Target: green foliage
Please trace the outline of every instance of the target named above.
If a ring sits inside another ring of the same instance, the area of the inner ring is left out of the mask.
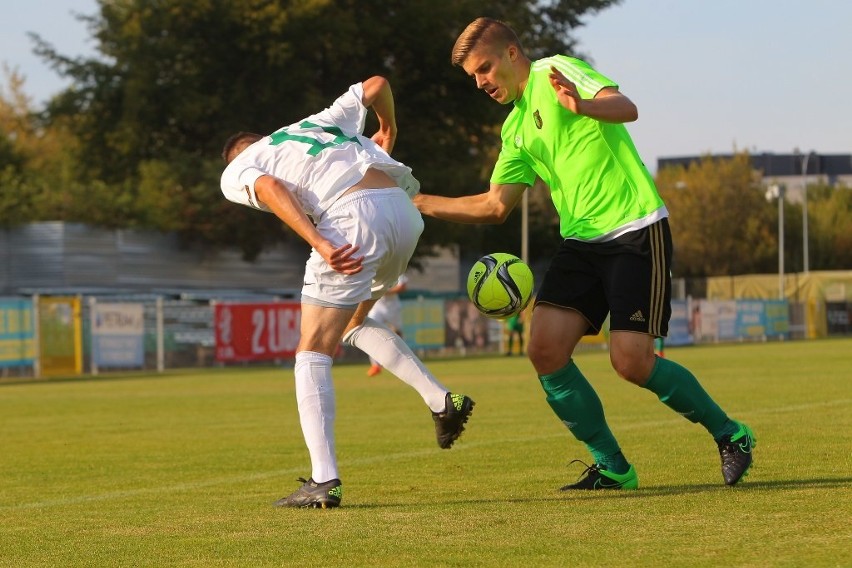
[[[180,231],[185,237],[215,244],[240,244],[248,257],[289,234],[256,212],[231,212],[239,206],[224,204],[217,180],[223,166],[218,158],[223,141],[237,129],[267,133],[328,105],[349,84],[376,74],[388,76],[394,89],[400,134],[394,156],[412,166],[425,191],[453,195],[484,191],[499,138],[497,129],[507,111],[476,90],[468,77],[449,63],[449,54],[458,32],[478,15],[501,17],[516,26],[532,55],[554,52],[575,52],[570,30],[580,25],[582,16],[615,4],[619,0],[559,0],[542,3],[527,1],[500,2],[464,1],[357,2],[353,0],[248,0],[189,2],[182,0],[99,0],[99,13],[84,17],[99,50],[98,58],[69,58],[57,52],[46,39],[34,37],[37,53],[73,82],[70,88],[53,99],[47,110],[48,122],[66,121],[78,143],[72,151],[79,181],[97,180],[116,193],[108,207],[124,203],[122,222]],[[458,242],[477,244],[481,229],[430,222],[420,248]],[[517,238],[518,233],[507,229],[501,233]]]
[[[693,370],[721,407],[752,426],[758,439],[753,470],[736,489],[722,485],[717,448],[705,430],[670,411],[654,397],[617,379],[605,351],[578,353],[575,360],[601,395],[611,427],[641,477],[638,492],[563,494],[557,488],[577,478],[583,467],[567,463],[588,454],[551,412],[528,361],[515,356],[429,361],[430,368],[450,387],[471,395],[478,404],[463,436],[450,451],[437,448],[430,412],[410,387],[389,378],[366,379],[366,365],[335,365],[337,447],[344,486],[343,507],[332,511],[274,509],[271,502],[299,486],[296,477],[309,475],[308,457],[300,431],[291,370],[237,367],[151,374],[106,375],[93,379],[0,385],[0,411],[4,453],[0,465],[0,565],[13,567],[172,566],[341,566],[669,566],[852,566],[850,460],[852,445],[850,339],[669,348],[666,355]]]
[[[773,204],[767,202],[757,173],[752,170],[747,153],[740,153],[730,160],[719,160],[706,156],[688,168],[678,167],[665,169],[657,173],[657,185],[670,213],[675,256],[673,270],[674,276],[685,277],[771,272],[776,267],[777,243],[775,230],[777,215],[773,215]]]
[[[766,201],[766,187],[760,184],[760,174],[751,170],[748,152],[735,154],[733,160],[721,160],[706,156],[688,168],[674,167],[657,172],[657,184],[670,212],[675,252],[674,272],[675,276],[694,277],[756,273],[772,273],[778,270],[778,209],[776,200]],[[852,267],[852,190],[843,186],[836,187],[821,184],[808,187],[809,260],[811,270],[843,270]],[[784,205],[785,267],[788,272],[803,271],[803,208],[801,202],[791,202],[788,197]]]
[[[820,270],[845,270],[852,269],[852,188],[844,186],[836,187],[818,185],[808,187],[809,250],[811,269]]]

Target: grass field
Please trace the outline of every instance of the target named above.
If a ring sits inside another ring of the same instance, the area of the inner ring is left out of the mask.
[[[291,369],[222,369],[140,376],[0,384],[0,566],[594,566],[852,566],[852,339],[668,349],[667,356],[691,368],[718,402],[734,417],[748,421],[758,438],[755,466],[740,487],[722,485],[717,448],[706,432],[668,410],[650,393],[616,379],[603,352],[581,353],[576,360],[601,395],[612,428],[640,475],[640,491],[562,494],[556,488],[577,478],[583,468],[567,462],[588,455],[551,412],[528,361],[515,357],[430,361],[430,366],[451,389],[471,395],[478,403],[467,430],[451,451],[437,448],[430,414],[415,392],[385,373],[369,380],[362,365],[336,367],[338,453],[345,490],[342,508],[333,510],[280,510],[269,504],[298,487],[297,477],[311,473],[297,420]]]

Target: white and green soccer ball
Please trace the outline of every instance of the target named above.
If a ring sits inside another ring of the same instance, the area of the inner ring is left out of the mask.
[[[467,279],[467,292],[470,300],[484,316],[500,319],[508,318],[522,311],[529,303],[534,285],[534,279],[530,267],[516,256],[506,253],[492,253],[482,257],[473,265]]]

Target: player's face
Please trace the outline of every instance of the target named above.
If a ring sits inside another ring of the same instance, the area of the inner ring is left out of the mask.
[[[463,64],[463,68],[467,74],[475,79],[477,88],[484,90],[490,97],[501,104],[508,104],[514,102],[519,96],[519,83],[513,63],[518,57],[517,47],[511,45],[504,48],[497,48],[487,45],[483,45],[471,51]]]

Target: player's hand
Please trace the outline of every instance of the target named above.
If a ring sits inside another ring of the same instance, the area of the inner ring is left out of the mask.
[[[567,79],[561,71],[552,66],[549,75],[549,80],[556,93],[557,98],[562,106],[578,115],[582,114],[581,107],[583,100],[580,96],[575,84]]]
[[[385,150],[390,155],[395,144],[396,132],[391,130],[379,130],[370,138]]]
[[[351,275],[360,272],[363,268],[362,262],[364,257],[355,255],[359,249],[358,245],[345,244],[337,248],[332,248],[331,243],[327,243],[327,248],[325,251],[318,249],[317,250],[332,269],[343,274]]]

